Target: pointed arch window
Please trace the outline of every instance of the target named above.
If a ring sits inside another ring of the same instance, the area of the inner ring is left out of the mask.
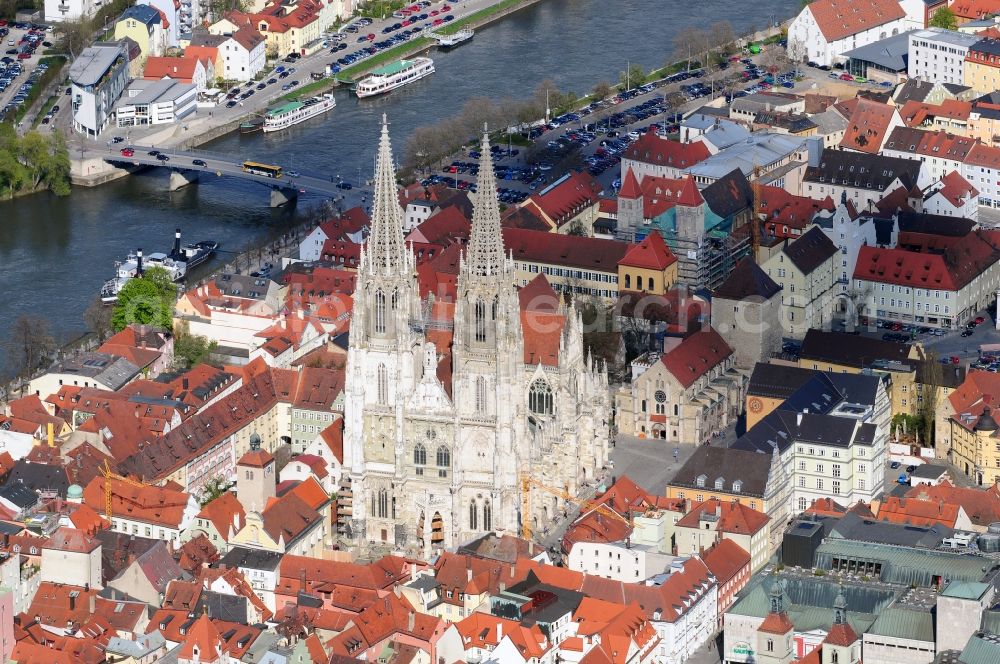
[[[378,491],[377,512],[378,518],[383,518],[381,519],[389,518],[389,498],[388,491],[383,488]]]
[[[386,301],[385,294],[380,290],[376,290],[374,298],[374,332],[378,334],[384,334],[386,330]]]
[[[419,442],[415,447],[413,455],[414,465],[417,466],[417,475],[423,475],[423,468],[421,467],[427,465],[427,452],[425,446]]]
[[[491,320],[495,321],[498,319],[499,307],[499,296],[495,296],[492,303]]]
[[[398,289],[393,291],[391,298],[391,310],[394,311],[397,309],[399,296]]]
[[[379,364],[377,371],[377,395],[378,403],[384,405],[388,405],[388,382],[387,369],[384,364]]]
[[[487,499],[483,505],[483,529],[486,531],[492,531],[492,512],[490,500]]]
[[[439,477],[446,477],[451,464],[451,456],[450,451],[447,447],[442,445],[436,450],[436,463],[439,473]]]
[[[469,510],[469,524],[470,530],[474,531],[478,529],[478,511],[476,502],[474,501],[470,501]]]
[[[529,408],[533,413],[545,415],[551,415],[553,412],[553,397],[551,389],[546,381],[540,378],[534,381],[531,386],[529,392]]]
[[[486,306],[482,299],[477,299],[474,308],[474,333],[476,342],[486,342]]]
[[[480,376],[476,378],[475,403],[475,408],[477,413],[486,413],[487,409],[487,394],[486,381],[485,377]]]

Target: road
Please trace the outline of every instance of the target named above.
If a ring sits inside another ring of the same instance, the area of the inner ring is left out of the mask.
[[[295,79],[301,86],[311,83],[311,74],[324,72],[326,67],[347,54],[355,54],[370,43],[359,44],[356,40],[361,33],[347,33],[348,48],[331,55],[328,48],[290,63],[276,61],[269,64],[294,68],[294,73],[282,80],[272,71],[263,77],[263,82],[277,77],[275,84],[265,84],[264,90],[256,90],[254,95],[230,108],[222,104],[208,111],[200,110],[195,114],[184,119],[179,132],[168,138],[156,141],[157,145],[164,144],[177,145],[211,128],[231,122],[253,113],[261,113],[275,104],[276,100],[294,91],[282,90],[281,86]],[[72,132],[70,115],[61,113],[58,119],[59,126],[65,129],[71,144],[92,146],[96,143],[103,146],[114,136],[128,137],[129,142],[150,143],[150,137],[161,135],[173,125],[122,128],[111,126],[95,139],[91,140]],[[466,0],[462,2],[447,2],[439,0],[423,11],[434,11],[445,5],[451,5],[450,14],[454,15],[456,20],[495,4],[497,0]],[[397,33],[382,35],[382,28],[401,21],[390,16],[386,18],[373,18],[373,23],[363,29],[364,33],[375,33],[377,41]],[[241,84],[241,89],[246,90],[248,84]]]
[[[106,150],[94,149],[80,151],[81,156],[98,157],[117,164],[128,164],[167,168],[197,173],[202,177],[234,177],[259,183],[270,188],[293,188],[299,193],[308,193],[323,196],[349,207],[358,201],[365,202],[370,193],[365,187],[353,187],[349,190],[339,189],[335,176],[329,173],[304,172],[295,174],[286,171],[280,179],[243,172],[241,160],[235,160],[203,151],[184,151],[165,148],[153,150],[151,146],[135,145],[133,156],[122,156],[117,145]],[[204,162],[204,166],[192,164],[196,158]],[[169,159],[161,160],[158,155],[165,155]]]

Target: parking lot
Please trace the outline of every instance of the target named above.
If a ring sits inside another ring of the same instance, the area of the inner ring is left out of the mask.
[[[712,68],[678,72],[667,77],[620,93],[609,99],[594,102],[583,108],[554,117],[545,125],[530,129],[524,136],[536,142],[533,148],[516,147],[509,150],[494,146],[494,159],[501,203],[517,203],[564,173],[565,169],[554,166],[563,162],[590,173],[609,191],[620,187],[620,155],[645,132],[654,131],[663,136],[677,136],[682,115],[719,97],[725,97],[726,101],[773,88],[794,90],[805,85],[798,80],[802,71],[766,71],[760,63],[761,56],[742,54]],[[479,166],[476,152],[467,152],[457,156],[451,163],[422,179],[423,186],[438,183],[461,190],[475,191]]]
[[[47,67],[39,63],[42,51],[50,46],[49,34],[43,26],[22,23],[12,24],[0,18],[0,46],[4,52],[0,59],[0,115],[4,116],[15,111],[26,102],[27,96]]]

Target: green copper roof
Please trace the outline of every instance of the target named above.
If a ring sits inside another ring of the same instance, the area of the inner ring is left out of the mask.
[[[398,73],[411,64],[411,61],[407,60],[400,60],[376,69],[371,72],[374,75],[392,75]]]
[[[933,617],[929,611],[920,611],[891,607],[881,612],[878,617],[867,631],[872,634],[934,643],[935,639]]]
[[[983,633],[979,633],[970,638],[960,657],[960,661],[966,664],[994,664],[1000,660],[1000,638],[988,632]]]
[[[988,584],[979,582],[959,581],[952,581],[941,593],[942,596],[972,600],[977,600],[985,594],[990,587]]]
[[[301,102],[294,101],[273,107],[267,110],[267,115],[272,117],[278,115],[284,114],[298,109],[304,105]]]

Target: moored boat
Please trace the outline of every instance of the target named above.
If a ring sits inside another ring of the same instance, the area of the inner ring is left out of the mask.
[[[268,109],[264,117],[262,129],[266,133],[282,130],[329,111],[336,107],[336,102],[332,94],[327,93],[322,95],[299,101],[293,101]]]
[[[435,35],[437,42],[437,47],[443,50],[447,50],[455,47],[472,39],[474,35],[474,30],[466,28],[458,31],[450,35]]]
[[[370,75],[358,81],[354,89],[356,95],[360,98],[370,97],[388,92],[413,82],[434,73],[433,59],[421,56],[409,60],[403,59],[372,71]]]

